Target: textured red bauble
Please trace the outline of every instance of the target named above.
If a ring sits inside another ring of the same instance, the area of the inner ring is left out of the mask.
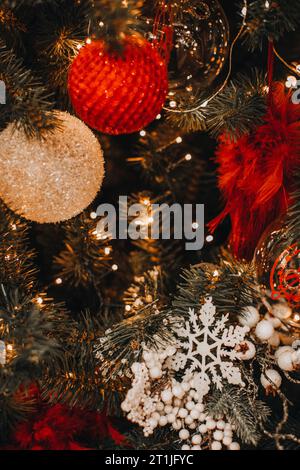
[[[166,97],[168,86],[166,63],[152,44],[141,37],[133,35],[125,38],[121,52],[110,52],[103,41],[95,41],[83,47],[71,65],[68,83],[70,97],[75,111],[80,118],[91,127],[105,133],[114,135],[132,133],[140,130],[154,120],[161,110]]]

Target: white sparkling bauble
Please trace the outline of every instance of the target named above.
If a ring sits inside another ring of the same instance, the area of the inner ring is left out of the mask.
[[[165,405],[164,410],[164,412],[165,414],[169,414],[173,412],[173,406],[169,405]]]
[[[190,434],[188,430],[186,429],[181,429],[179,433],[179,437],[181,440],[185,440],[189,439]]]
[[[172,424],[173,423],[175,422],[176,418],[174,414],[168,414],[167,416],[168,422]]]
[[[196,405],[195,404],[193,401],[188,401],[190,402],[187,402],[186,406],[187,410],[191,411],[192,410],[194,409]]]
[[[232,442],[232,437],[230,436],[224,436],[223,441],[222,441],[224,445],[228,447]]]
[[[193,436],[192,439],[192,444],[195,445],[200,445],[202,441],[202,439],[201,435],[197,435],[197,434]]]
[[[200,412],[196,409],[195,408],[191,410],[190,415],[194,420],[198,420],[200,415]]]
[[[163,390],[161,394],[161,397],[162,401],[168,404],[171,403],[173,396],[172,392],[170,391],[172,390]]]
[[[238,451],[240,450],[240,446],[239,443],[235,442],[232,442],[229,446],[229,450],[234,451]]]
[[[180,420],[176,420],[172,425],[173,429],[179,431],[182,427],[181,421]]]
[[[138,374],[140,370],[140,363],[136,363],[138,362],[134,363],[133,363],[131,367],[131,369],[134,374]]]
[[[220,430],[216,430],[215,432],[214,430],[213,436],[214,440],[218,441],[222,441],[222,440],[224,436],[223,432]]]
[[[277,363],[280,368],[281,369],[287,372],[290,372],[294,370],[293,358],[293,354],[294,352],[289,351],[285,351],[280,354],[277,359]]]
[[[155,413],[152,413],[151,417],[156,420],[159,421],[160,419],[160,414],[157,412],[153,412]]]
[[[210,419],[208,419],[206,423],[207,428],[210,430],[214,430],[216,427],[216,422],[214,420]]]
[[[156,406],[157,411],[163,411],[164,409],[164,404],[162,402],[158,402]]]
[[[188,382],[182,382],[181,386],[185,393],[186,392],[190,390],[190,383]]]
[[[220,419],[217,423],[217,429],[222,430],[226,429],[225,428],[225,424],[226,425],[225,421],[221,420]]]
[[[284,320],[290,318],[292,314],[292,310],[288,305],[281,303],[277,303],[279,304],[275,304],[272,308],[272,312],[274,316],[282,320]]]
[[[291,346],[283,346],[279,348],[278,348],[275,353],[275,359],[278,360],[279,356],[283,353],[288,351],[292,353],[295,351]]]
[[[266,320],[261,320],[257,325],[255,331],[255,333],[258,339],[262,341],[267,341],[271,338],[274,333],[274,328],[271,322],[270,322]]]
[[[14,124],[9,124],[7,128],[0,133],[0,196],[9,207],[13,211],[29,220],[41,223],[55,223],[67,220],[81,213],[85,208],[91,204],[100,188],[104,177],[104,165],[103,154],[99,142],[92,132],[82,121],[66,112],[56,112],[61,122],[59,127],[46,135],[44,139],[27,138],[23,130],[15,129]]]
[[[187,451],[191,450],[190,446],[186,445],[184,445],[180,448],[182,449],[180,450]]]
[[[256,350],[255,345],[251,342],[247,340],[245,340],[236,348],[238,352],[238,358],[242,360],[250,360],[254,358],[256,354]]]
[[[182,398],[184,394],[184,390],[182,389],[181,385],[176,385],[172,388],[172,392],[174,396],[178,398]]]
[[[260,315],[258,309],[252,306],[249,306],[242,309],[241,313],[238,318],[239,319],[239,323],[243,326],[247,326],[250,328],[252,328],[256,326],[260,319]]]
[[[221,442],[217,441],[213,441],[211,445],[211,450],[217,451],[222,450],[222,446]]]
[[[175,398],[173,402],[175,404],[173,405],[180,408],[182,403],[182,400],[178,398]]]
[[[188,413],[187,409],[183,408],[181,408],[178,413],[178,416],[183,419],[187,417]]]
[[[151,378],[153,379],[157,379],[161,377],[162,376],[162,372],[161,368],[157,367],[159,366],[155,366],[151,368],[149,372]]]
[[[194,421],[192,417],[190,415],[185,418],[185,422],[188,426],[194,423],[192,422]]]
[[[282,381],[282,379],[280,375],[276,370],[272,369],[267,369],[261,376],[261,382],[262,386],[266,389],[270,388],[273,389],[280,388]]]
[[[276,317],[272,317],[268,315],[267,314],[265,318],[272,323],[273,327],[276,329],[280,328],[282,325],[282,323],[280,319]]]
[[[158,426],[158,422],[157,420],[153,418],[149,418],[148,423],[151,428],[154,429]]]
[[[159,426],[163,427],[167,425],[168,421],[167,417],[165,416],[161,416],[159,419]]]
[[[189,429],[194,430],[197,428],[197,423],[195,422],[193,422],[189,425]]]
[[[197,403],[195,407],[200,413],[203,413],[204,409],[204,405],[201,403]]]
[[[205,424],[201,424],[198,429],[201,434],[203,434],[207,433],[208,429],[206,425]]]
[[[278,332],[275,332],[268,341],[268,344],[273,347],[276,348],[280,345],[280,336]]]

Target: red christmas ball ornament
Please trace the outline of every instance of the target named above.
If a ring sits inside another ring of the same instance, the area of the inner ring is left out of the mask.
[[[94,41],[84,46],[72,63],[69,74],[68,84],[70,97],[75,111],[80,118],[91,127],[105,133],[113,135],[133,133],[142,129],[155,119],[161,110],[166,98],[168,88],[167,69],[167,64],[154,46],[142,37],[134,35],[125,37],[122,52],[110,52],[103,41]]]

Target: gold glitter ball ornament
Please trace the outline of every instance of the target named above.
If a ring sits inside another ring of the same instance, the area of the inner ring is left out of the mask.
[[[67,220],[79,214],[92,202],[100,188],[104,177],[104,164],[103,155],[100,144],[89,128],[77,118],[65,112],[56,112],[61,122],[59,127],[53,132],[48,134],[44,140],[28,139],[22,130],[17,130],[11,123],[5,130],[0,133],[0,196],[13,211],[29,220],[41,223],[54,223]]]

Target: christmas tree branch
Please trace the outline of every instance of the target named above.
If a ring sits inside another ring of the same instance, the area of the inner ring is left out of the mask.
[[[53,111],[53,104],[50,100],[51,97],[46,88],[33,76],[31,72],[24,67],[21,60],[17,58],[13,51],[8,49],[4,41],[0,39],[0,79],[4,81],[6,87],[7,101],[4,107],[4,111],[1,115],[0,124],[1,128],[8,122],[14,122],[17,128],[22,128],[28,137],[38,136],[42,137],[44,133],[53,130],[59,123]]]

